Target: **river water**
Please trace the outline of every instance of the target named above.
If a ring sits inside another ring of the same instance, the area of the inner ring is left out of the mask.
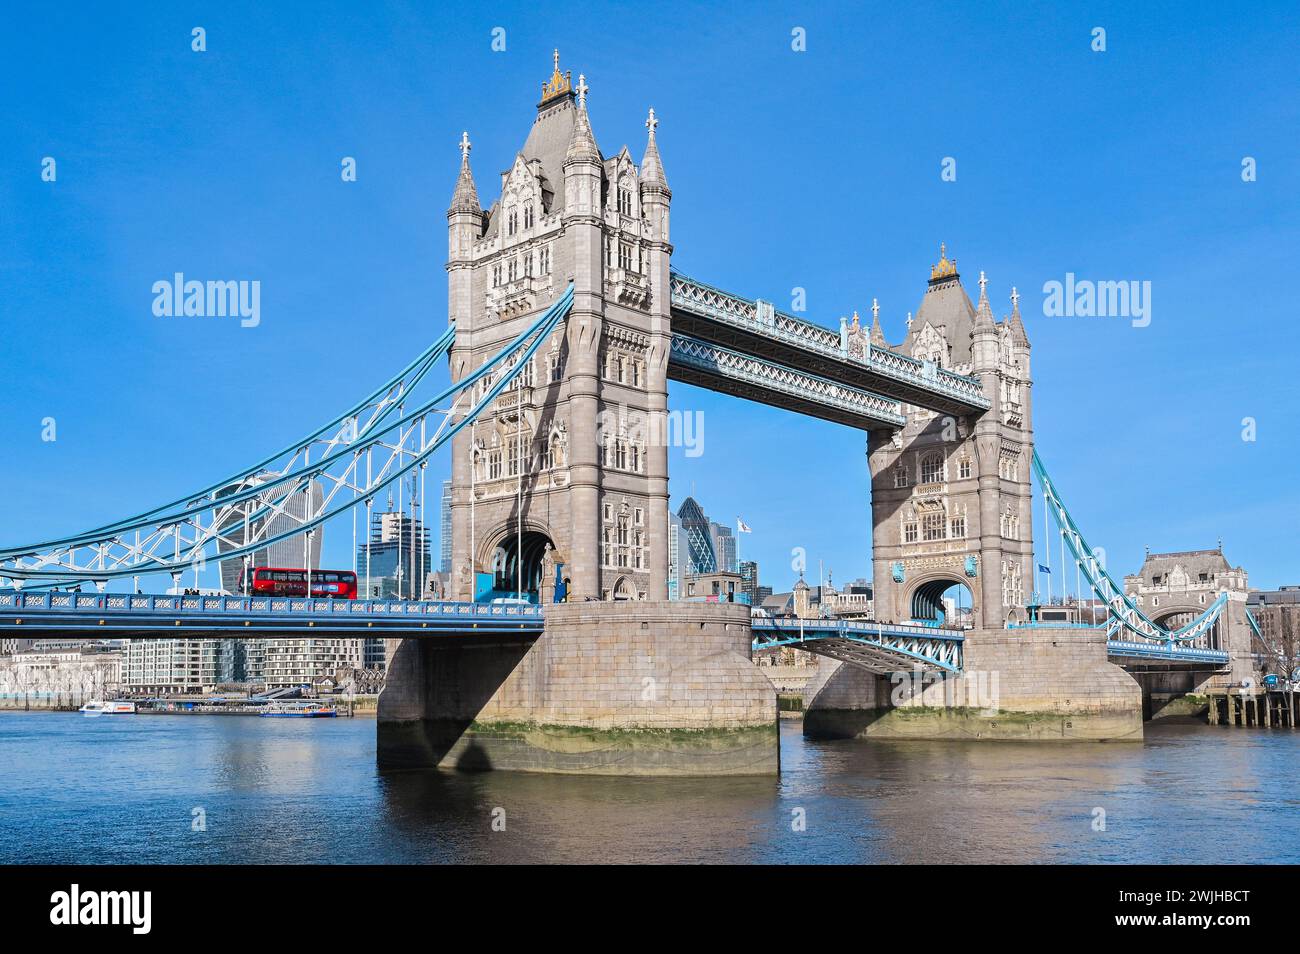
[[[300,720],[189,716],[85,717],[76,713],[0,713],[0,862],[88,863],[467,862],[732,862],[736,863],[1057,862],[1249,863],[1300,861],[1300,731],[1148,724],[1144,744],[805,741],[796,722],[783,722],[781,777],[743,779],[643,779],[428,772],[379,773],[374,762],[375,723],[368,719]]]

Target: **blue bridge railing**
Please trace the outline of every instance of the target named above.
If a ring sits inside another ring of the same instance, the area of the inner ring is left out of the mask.
[[[89,594],[65,592],[21,593],[0,591],[0,626],[9,633],[40,628],[183,632],[187,630],[233,630],[256,626],[267,628],[415,630],[435,628],[445,630],[482,628],[538,630],[542,628],[542,609],[537,605],[373,599],[344,600],[279,596],[213,596],[197,595]]]

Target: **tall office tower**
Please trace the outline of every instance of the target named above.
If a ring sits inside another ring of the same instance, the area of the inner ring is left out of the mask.
[[[432,570],[428,531],[421,521],[399,512],[390,511],[374,515],[370,540],[358,546],[357,559],[359,595],[368,597],[391,598],[420,598],[425,592],[426,581]]]
[[[451,480],[445,480],[442,485],[442,492],[440,518],[440,569],[442,573],[450,573],[452,560],[452,484]]]
[[[730,527],[712,521],[709,526],[709,530],[715,555],[717,571],[733,573],[738,572],[737,561],[736,539]]]
[[[683,572],[685,564],[682,544],[685,538],[681,518],[670,512],[669,517],[668,540],[668,553],[669,557],[668,572],[668,599],[674,600],[680,597]]]
[[[751,605],[757,605],[761,602],[758,579],[759,570],[757,562],[752,560],[739,562],[739,573],[741,577],[741,591],[749,597]]]
[[[292,530],[320,513],[323,503],[322,486],[318,480],[313,480],[280,504],[274,490],[269,490],[255,498],[234,506],[234,510],[224,521],[223,538],[218,541],[218,552],[224,552],[239,546],[248,538],[270,538]],[[257,550],[247,558],[227,559],[220,562],[221,588],[232,594],[240,594],[245,565],[319,569],[324,533],[323,524],[311,533],[309,553],[307,533],[298,534]],[[253,477],[241,488],[262,484],[274,478],[275,474],[263,473]],[[279,511],[268,517],[253,518],[253,512],[274,503]],[[217,492],[219,497],[235,493],[242,485],[232,485]]]

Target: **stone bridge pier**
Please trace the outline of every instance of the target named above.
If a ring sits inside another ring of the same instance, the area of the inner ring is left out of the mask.
[[[964,673],[942,679],[933,673],[879,676],[860,668],[823,659],[818,672],[805,691],[804,731],[810,737],[831,738],[1142,741],[1142,692],[1137,682],[1120,667],[1108,662],[1105,632],[1072,629],[988,630],[968,631],[964,648]]]
[[[772,684],[752,663],[748,605],[657,601],[592,602],[547,605],[544,633],[531,643],[488,636],[400,640],[392,653],[387,682],[378,703],[378,755],[380,768],[444,768],[622,775],[692,776],[775,774],[779,769],[777,700]]]

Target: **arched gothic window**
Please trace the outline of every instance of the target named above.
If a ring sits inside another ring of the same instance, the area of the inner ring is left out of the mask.
[[[943,455],[938,453],[933,453],[923,456],[920,465],[920,484],[939,483],[945,481],[945,464]]]

